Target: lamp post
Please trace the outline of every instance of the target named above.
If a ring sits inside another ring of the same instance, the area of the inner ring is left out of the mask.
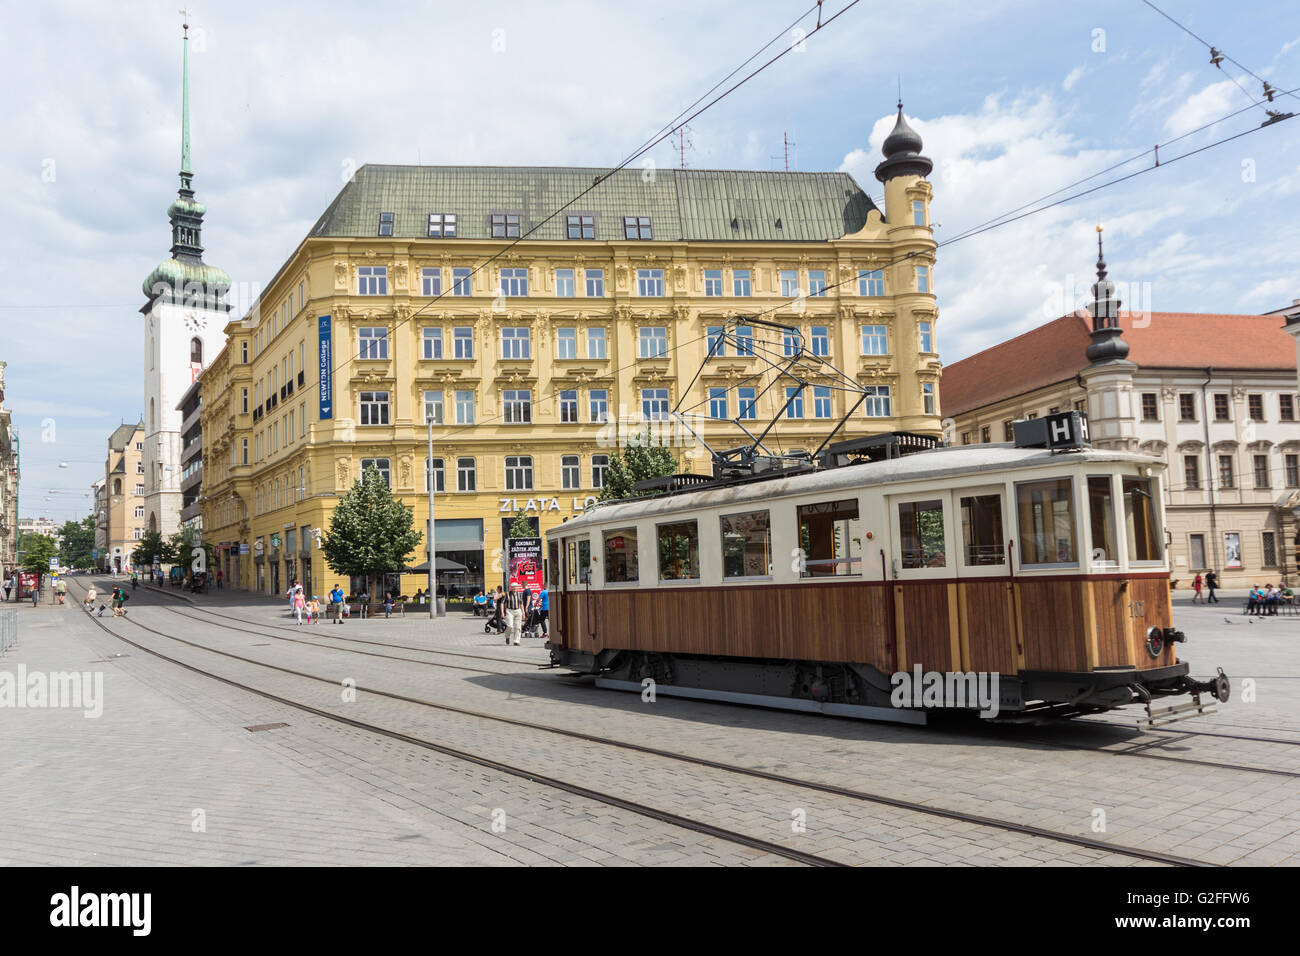
[[[427,426],[428,432],[428,456],[427,463],[428,505],[429,511],[427,539],[428,543],[428,597],[431,622],[436,619],[437,612],[436,575],[435,560],[436,562],[434,496],[436,482],[432,467],[433,459],[432,416],[428,416]]]

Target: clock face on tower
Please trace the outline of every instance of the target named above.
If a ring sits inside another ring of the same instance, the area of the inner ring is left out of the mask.
[[[206,318],[193,312],[190,312],[185,314],[185,324],[187,329],[192,332],[198,332],[206,327]]]

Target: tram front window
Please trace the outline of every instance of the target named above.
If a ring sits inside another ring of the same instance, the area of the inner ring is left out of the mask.
[[[1001,494],[989,494],[962,497],[960,501],[966,566],[971,567],[1005,564],[1005,550],[1002,520]]]
[[[903,569],[937,568],[946,566],[943,502],[939,499],[899,503],[899,519],[902,565]]]
[[[797,510],[802,554],[801,577],[856,575],[860,572],[862,533],[858,502],[855,498],[840,501],[822,502],[799,506]]]
[[[1087,478],[1092,555],[1094,563],[1103,563],[1112,564],[1117,562],[1116,530],[1111,478],[1107,476],[1091,476]]]
[[[1153,479],[1124,477],[1122,481],[1129,561],[1162,561],[1162,544],[1156,518],[1155,491]]]
[[[698,525],[696,521],[687,521],[657,526],[659,550],[659,576],[661,580],[697,580],[699,576],[699,556]]]
[[[1016,486],[1021,565],[1053,565],[1077,563],[1076,534],[1071,479],[1059,479],[1024,483]]]
[[[604,532],[605,576],[606,583],[629,583],[638,581],[637,533],[635,528],[628,528]]]

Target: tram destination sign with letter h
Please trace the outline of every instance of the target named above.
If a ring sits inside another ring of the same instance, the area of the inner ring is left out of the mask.
[[[1043,418],[1014,421],[1014,444],[1018,447],[1044,447],[1055,451],[1091,447],[1087,417],[1078,410],[1047,415]]]

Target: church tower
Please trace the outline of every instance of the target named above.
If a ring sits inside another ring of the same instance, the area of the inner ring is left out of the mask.
[[[151,272],[142,285],[147,301],[140,311],[145,316],[144,409],[145,437],[143,478],[147,528],[167,536],[179,530],[181,505],[181,412],[176,408],[182,396],[224,344],[230,306],[224,301],[232,280],[225,271],[203,263],[201,229],[206,208],[194,198],[190,153],[188,61],[188,23],[183,26],[182,148],[179,193],[167,210],[171,225],[171,255]]]

